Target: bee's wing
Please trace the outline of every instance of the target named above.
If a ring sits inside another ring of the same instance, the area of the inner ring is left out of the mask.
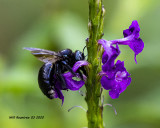
[[[39,59],[41,61],[45,63],[51,62],[49,63],[55,63],[57,61],[62,59],[62,56],[60,55],[61,54],[53,51],[52,51],[36,48],[31,48],[25,47],[24,49],[31,51],[32,55],[33,55]]]

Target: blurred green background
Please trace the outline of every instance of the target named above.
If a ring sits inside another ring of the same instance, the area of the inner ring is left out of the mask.
[[[53,50],[56,51],[68,48],[75,50],[82,50],[85,45],[85,40],[88,36],[87,26],[88,18],[88,0],[13,0],[0,0],[0,128],[26,128],[37,127],[42,128],[46,127],[55,128],[78,128],[87,127],[86,115],[84,111],[78,108],[76,108],[69,112],[67,110],[76,105],[80,105],[87,108],[83,97],[77,92],[63,91],[65,98],[63,106],[61,106],[61,102],[59,99],[51,100],[47,99],[41,92],[38,86],[37,77],[38,71],[42,64],[42,63],[33,57],[29,52],[22,49],[24,47],[34,47]],[[125,61],[125,65],[132,77],[132,82],[125,92],[120,95],[120,98],[112,100],[108,95],[108,91],[104,91],[105,103],[111,103],[116,109],[119,115],[115,116],[113,108],[106,106],[104,109],[104,121],[106,128],[160,128],[160,46],[160,0],[104,0],[104,4],[106,11],[104,30],[104,38],[109,40],[123,37],[122,32],[125,28],[126,30],[133,20],[138,20],[141,30],[141,37],[145,43],[145,47],[142,53],[137,56],[138,65],[136,65],[134,61],[134,55],[128,46],[121,46],[121,52],[120,59]],[[36,119],[9,119],[9,116],[44,116],[44,119],[40,120]],[[85,90],[85,87],[80,90]]]

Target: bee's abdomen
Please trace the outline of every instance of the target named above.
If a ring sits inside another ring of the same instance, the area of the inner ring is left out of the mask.
[[[46,95],[48,98],[53,99],[55,94],[54,93],[53,87],[54,89],[54,87],[51,83],[51,76],[52,78],[54,71],[53,73],[54,67],[55,66],[51,63],[47,63],[45,64],[41,67],[39,71],[38,80],[39,86],[44,95]]]

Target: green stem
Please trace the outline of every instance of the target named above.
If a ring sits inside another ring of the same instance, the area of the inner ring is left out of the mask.
[[[87,103],[88,107],[87,115],[88,123],[88,128],[104,128],[103,123],[103,116],[102,118],[103,107],[101,101],[101,93],[102,93],[100,81],[100,77],[98,74],[101,70],[101,65],[102,67],[101,61],[102,51],[100,47],[97,42],[102,36],[103,34],[103,25],[104,9],[102,5],[102,0],[89,0],[89,21],[88,25],[89,33],[89,38],[87,44],[88,58],[88,62],[90,63],[88,72],[88,76],[86,84],[86,97],[85,99]]]

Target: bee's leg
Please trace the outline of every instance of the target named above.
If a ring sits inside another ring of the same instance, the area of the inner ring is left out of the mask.
[[[78,72],[82,81],[83,80],[84,81],[83,77],[83,73],[86,77],[87,74],[85,69],[83,65],[82,67],[81,67],[77,70],[77,74]]]
[[[66,83],[64,77],[62,75],[61,66],[60,68],[59,64],[55,64],[56,68],[56,76],[61,83],[62,89],[66,89]]]
[[[61,62],[69,72],[71,72],[74,76],[78,76],[76,74],[72,69],[65,61],[61,61]]]
[[[87,73],[84,67],[84,66],[80,67],[79,70],[81,70],[86,77],[87,75]]]
[[[56,76],[56,65],[54,63],[52,69],[50,76],[50,80],[52,84],[52,88],[54,88],[54,84],[55,86],[57,81]]]
[[[81,71],[80,70],[79,68],[77,71],[77,72],[80,76],[81,80],[85,80],[83,78],[83,75]]]

